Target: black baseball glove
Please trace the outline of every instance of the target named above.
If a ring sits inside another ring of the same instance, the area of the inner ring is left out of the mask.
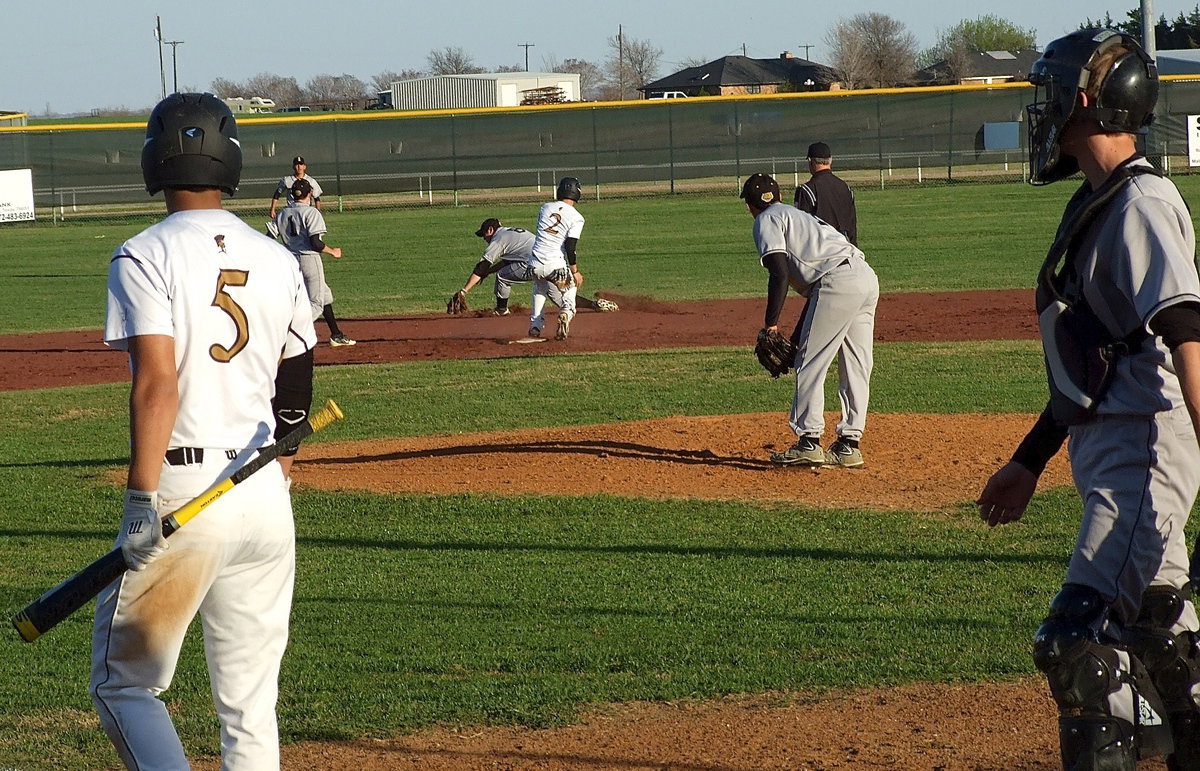
[[[465,293],[460,290],[450,297],[447,302],[447,306],[446,310],[448,314],[457,315],[467,312],[469,308],[465,298]]]
[[[796,354],[796,348],[791,341],[777,330],[764,328],[759,332],[754,350],[759,362],[774,379],[789,372],[794,363]]]

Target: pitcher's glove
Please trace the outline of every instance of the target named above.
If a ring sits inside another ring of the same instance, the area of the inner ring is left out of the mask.
[[[465,294],[461,289],[447,300],[447,306],[446,311],[448,314],[457,315],[467,312],[469,308],[465,298]]]
[[[796,353],[796,348],[791,341],[777,330],[764,328],[759,332],[754,350],[759,362],[774,379],[788,372],[794,364]]]

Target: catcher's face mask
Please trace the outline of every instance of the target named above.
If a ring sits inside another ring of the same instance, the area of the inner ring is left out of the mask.
[[[1077,31],[1050,43],[1040,59],[1033,66],[1028,80],[1035,88],[1035,101],[1027,107],[1031,180],[1032,184],[1047,184],[1067,177],[1078,171],[1077,160],[1061,153],[1061,134],[1072,119],[1095,119],[1105,131],[1143,134],[1153,120],[1158,88],[1156,66],[1135,39],[1112,30],[1088,29]],[[1080,103],[1079,95],[1085,90],[1094,96],[1086,108]],[[1101,68],[1097,60],[1107,53],[1112,61]],[[1111,50],[1120,46],[1115,56]]]

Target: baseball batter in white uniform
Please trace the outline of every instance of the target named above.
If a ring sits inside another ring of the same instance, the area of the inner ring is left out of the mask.
[[[1200,282],[1195,263],[1195,236],[1189,210],[1176,188],[1137,153],[1136,138],[1152,120],[1158,92],[1156,66],[1134,38],[1109,30],[1085,28],[1050,43],[1030,73],[1039,100],[1028,106],[1032,182],[1046,185],[1082,171],[1087,179],[1069,203],[1039,279],[1037,297],[1051,400],[1010,461],[990,478],[977,501],[982,519],[992,526],[1020,520],[1035,490],[1040,473],[1068,438],[1071,468],[1084,507],[1078,537],[1062,585],[1034,639],[1033,661],[1045,674],[1059,710],[1060,747],[1064,768],[1133,771],[1139,758],[1165,754],[1172,771],[1200,769],[1200,637],[1184,530],[1200,486]],[[1098,364],[1112,367],[1109,380],[1086,377]]]
[[[100,593],[96,609],[90,690],[102,724],[126,767],[140,771],[190,767],[165,704],[157,697],[171,685],[185,631],[197,612],[201,615],[206,657],[220,729],[223,770],[261,771],[280,768],[275,708],[279,667],[287,640],[294,570],[294,532],[285,464],[272,463],[218,498],[167,542],[159,520],[252,458],[257,451],[306,417],[311,400],[313,329],[308,300],[293,256],[221,207],[221,194],[234,192],[242,169],[236,126],[228,108],[211,94],[173,94],[156,106],[150,118],[141,164],[149,192],[163,190],[169,216],[116,249],[110,267],[105,342],[130,354],[132,376],[130,403],[131,458],[118,544],[131,570]]]
[[[307,174],[307,165],[303,156],[296,156],[293,160],[293,174],[282,177],[278,183],[270,204],[269,215],[273,220],[276,216],[279,198],[283,197],[287,205],[293,204],[295,200],[292,190],[294,183],[299,179],[307,180],[311,187],[312,195],[310,201],[315,208],[320,209],[320,201],[323,191],[319,183],[313,178]]]
[[[795,392],[789,423],[798,440],[790,449],[772,454],[771,461],[780,465],[861,467],[865,463],[859,446],[866,423],[873,358],[873,327],[879,292],[878,278],[860,250],[829,224],[780,201],[779,185],[769,174],[753,174],[745,181],[741,195],[754,219],[753,234],[760,261],[770,274],[764,328],[777,328],[789,285],[807,299],[800,319],[791,337],[797,348],[795,363]],[[842,418],[837,427],[837,440],[825,451],[820,443],[824,428],[824,382],[827,370],[837,357]]]
[[[345,336],[341,330],[333,310],[333,294],[326,281],[322,255],[327,254],[339,260],[342,256],[342,248],[325,245],[323,237],[328,231],[323,215],[311,203],[312,189],[308,179],[297,179],[292,184],[290,196],[292,202],[278,213],[275,219],[276,229],[285,246],[295,255],[309,296],[314,321],[318,318],[324,319],[330,330],[330,346],[335,347],[356,345],[356,341]]]
[[[578,273],[576,246],[584,225],[584,218],[575,207],[582,194],[581,184],[577,178],[565,177],[558,183],[555,201],[543,205],[540,209],[527,274],[534,282],[529,334],[532,338],[540,336],[544,325],[544,313],[547,296],[560,307],[555,334],[556,340],[564,340],[569,336],[570,323],[576,312],[577,273]]]
[[[459,293],[464,296],[473,288],[490,275],[496,275],[494,290],[495,298],[494,316],[509,316],[508,302],[514,285],[532,280],[527,265],[530,259],[535,238],[534,234],[521,228],[503,226],[499,219],[487,218],[475,232],[476,236],[483,238],[487,245],[479,261]],[[616,302],[602,298],[592,299],[576,295],[576,306],[603,312],[616,312],[619,308]],[[582,277],[576,272],[577,281]]]

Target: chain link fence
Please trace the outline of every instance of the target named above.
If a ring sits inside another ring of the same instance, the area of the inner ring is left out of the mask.
[[[759,170],[773,173],[785,188],[808,178],[804,156],[810,141],[825,141],[834,148],[836,171],[857,187],[1026,180],[1027,169],[1025,106],[1034,93],[1026,83],[997,85],[703,98],[460,111],[382,112],[241,118],[238,127],[245,158],[242,183],[230,209],[265,212],[279,178],[290,172],[291,157],[302,154],[324,190],[325,210],[470,204],[475,201],[536,201],[548,199],[561,175],[579,176],[587,193],[604,198],[738,190],[744,177]],[[161,203],[146,196],[139,169],[144,123],[41,126],[0,129],[0,168],[32,168],[37,217],[51,223],[89,218],[118,220],[161,211]],[[1164,78],[1156,121],[1143,143],[1146,154],[1169,174],[1188,174],[1187,115],[1200,113],[1200,81]]]

